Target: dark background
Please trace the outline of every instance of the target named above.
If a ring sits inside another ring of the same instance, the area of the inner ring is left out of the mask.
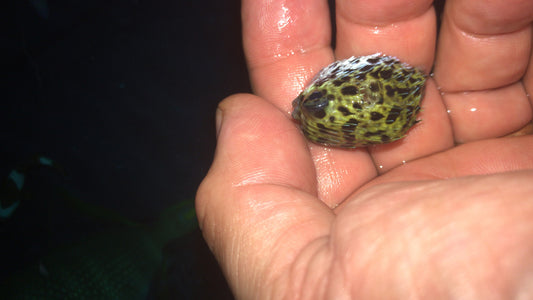
[[[55,198],[49,187],[60,185],[82,200],[106,207],[136,221],[151,221],[161,211],[175,202],[193,198],[196,190],[211,164],[215,145],[214,113],[218,102],[232,93],[250,91],[241,42],[240,1],[114,0],[110,1],[22,0],[3,3],[2,14],[7,24],[2,35],[2,91],[0,111],[1,135],[0,175],[5,179],[10,171],[37,154],[45,155],[60,164],[67,175],[61,176],[49,170],[34,171],[28,178],[27,184],[34,195],[19,207],[12,220],[1,226],[0,279],[32,262],[57,245],[105,229],[105,225],[99,226],[72,216]],[[203,241],[198,229],[173,246],[187,258],[181,271],[186,273],[177,288],[205,290],[209,290],[220,299],[231,298],[217,265]]]
[[[161,211],[178,201],[190,201],[211,163],[215,145],[214,113],[218,102],[230,94],[250,91],[242,47],[239,1],[101,0],[86,1],[74,0],[11,0],[1,6],[2,19],[6,21],[2,38],[2,91],[0,111],[0,174],[4,179],[10,172],[36,155],[43,155],[56,161],[66,174],[59,174],[50,170],[36,170],[29,176],[26,185],[32,196],[27,198],[8,222],[0,223],[0,280],[36,261],[56,246],[106,230],[106,225],[76,216],[58,200],[53,188],[60,186],[79,199],[107,208],[137,222],[152,222]],[[231,295],[216,263],[202,239],[201,232],[197,229],[170,245],[177,255],[173,285],[177,295],[187,298],[232,299]],[[440,12],[445,1],[437,1],[437,6]]]
[[[85,196],[134,218],[146,217],[176,201],[176,197],[191,196],[210,165],[215,144],[214,113],[218,102],[232,93],[250,91],[242,51],[239,2],[225,1],[173,1],[165,0],[139,1],[128,0],[110,1],[83,1],[49,0],[49,17],[42,19],[28,1],[18,1],[10,11],[10,31],[6,41],[8,55],[3,56],[3,70],[7,71],[1,113],[3,136],[1,158],[4,175],[10,167],[4,168],[38,152],[46,155],[62,164],[76,183],[75,187]],[[127,205],[115,199],[127,200]]]

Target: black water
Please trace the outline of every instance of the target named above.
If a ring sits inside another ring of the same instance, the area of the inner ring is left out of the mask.
[[[3,179],[13,168],[37,154],[46,155],[60,164],[67,175],[59,175],[47,170],[35,172],[27,183],[34,194],[19,207],[15,218],[2,226],[1,278],[59,244],[105,228],[74,217],[63,204],[55,203],[54,187],[61,186],[81,199],[111,209],[133,220],[150,221],[163,209],[180,200],[193,198],[197,187],[210,165],[215,145],[214,114],[217,103],[229,94],[250,91],[242,49],[239,1],[116,0],[112,1],[30,0],[4,3],[2,10],[8,25],[2,43],[5,50],[1,58],[2,70],[0,173]],[[188,289],[203,290],[204,295],[217,295],[217,299],[231,298],[218,268],[197,230],[186,236],[176,248],[185,257],[183,269],[176,276],[176,294],[193,295]]]

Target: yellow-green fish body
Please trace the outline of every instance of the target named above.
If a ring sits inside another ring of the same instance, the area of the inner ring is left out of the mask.
[[[416,119],[424,93],[426,75],[418,69],[401,62],[395,58],[378,53],[371,55],[351,58],[334,62],[319,72],[311,82],[293,102],[293,118],[299,122],[301,130],[308,139],[316,143],[335,147],[352,148],[374,144],[388,143],[403,138],[411,127],[418,122]]]

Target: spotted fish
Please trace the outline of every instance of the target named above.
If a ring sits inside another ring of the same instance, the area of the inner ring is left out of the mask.
[[[293,102],[293,118],[299,122],[301,130],[308,139],[316,143],[334,147],[353,148],[375,144],[388,143],[403,138],[409,129],[418,122],[416,118],[420,108],[420,103],[424,95],[426,76],[421,70],[401,62],[396,58],[378,53],[367,56],[354,57],[334,62],[320,71],[309,84]]]

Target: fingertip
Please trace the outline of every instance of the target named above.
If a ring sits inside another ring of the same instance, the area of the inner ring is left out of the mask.
[[[233,102],[238,100],[242,94],[236,94],[227,97],[221,101],[217,107],[215,115],[216,132],[217,140],[219,135],[221,129],[224,118],[224,111],[230,108],[231,108]]]
[[[434,57],[436,34],[436,14],[431,1],[414,1],[397,0],[393,1],[338,1],[337,12],[337,46],[335,50],[337,58],[362,55],[378,52],[397,57],[403,61],[426,70],[431,69]]]
[[[243,110],[239,107],[252,100],[252,98],[256,98],[258,97],[252,94],[241,93],[237,93],[239,94],[234,94],[227,97],[220,102],[217,107],[215,115],[216,127],[216,134],[218,139],[222,126],[223,128],[224,120],[226,119],[226,115],[231,114],[235,111]]]
[[[449,93],[454,92],[492,90],[507,86],[521,79],[526,71],[531,52],[531,39],[532,33],[530,24],[533,11],[533,5],[527,3],[532,1],[517,1],[500,0],[496,1],[451,1],[446,3],[440,31],[434,68],[434,77],[442,91]]]
[[[216,170],[212,173],[222,177],[227,181],[231,181],[231,185],[236,186],[259,183],[277,184],[296,187],[311,192],[316,190],[316,181],[314,168],[306,142],[301,133],[289,115],[266,100],[251,94],[237,94],[224,99],[219,105],[217,113],[218,138],[214,161],[211,170]]]

